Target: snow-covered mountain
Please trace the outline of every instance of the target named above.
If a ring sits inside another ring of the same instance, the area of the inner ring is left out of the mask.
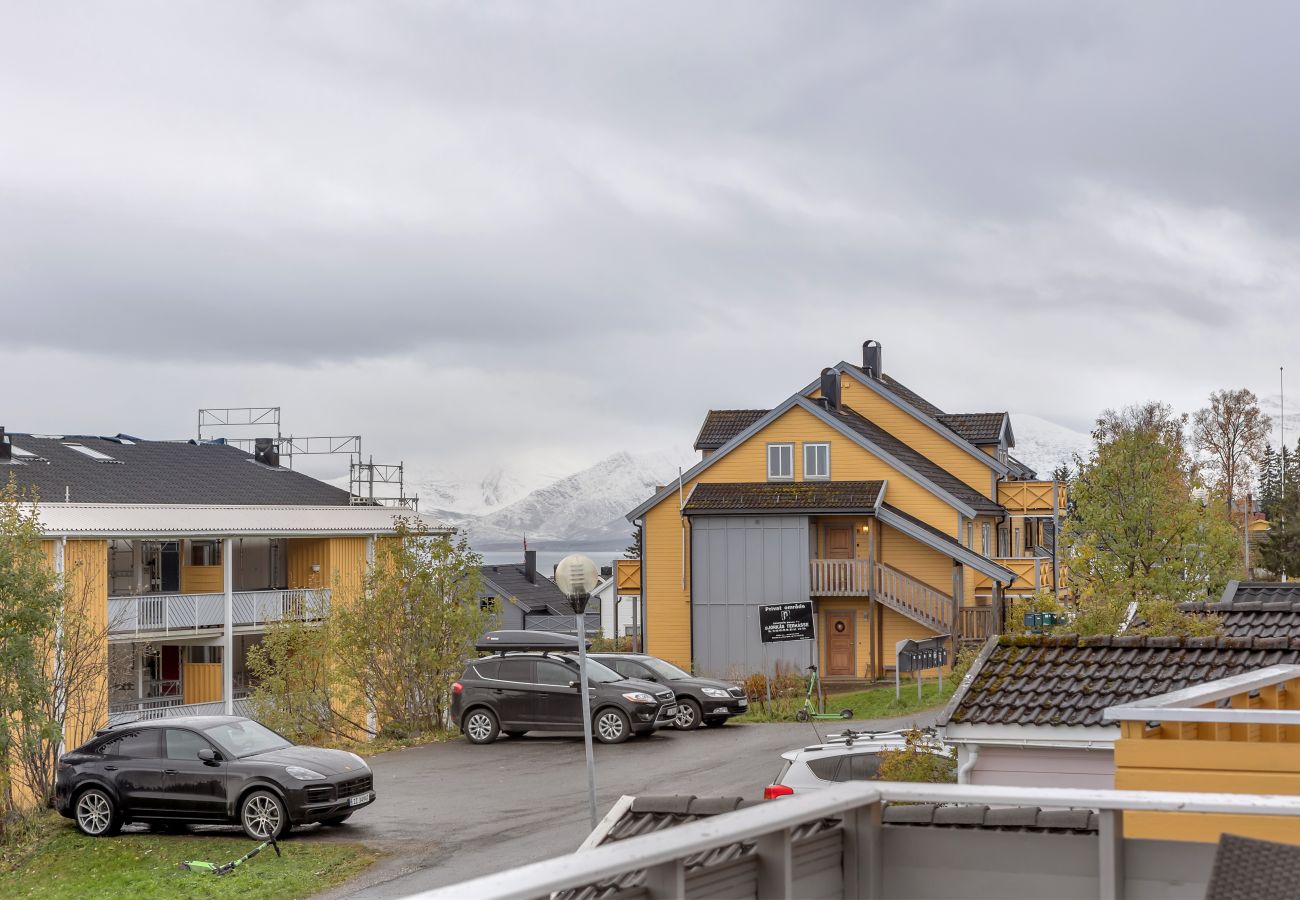
[[[505,544],[518,545],[525,536],[531,543],[562,542],[576,544],[607,544],[620,547],[628,541],[632,529],[623,516],[652,493],[657,485],[666,484],[676,478],[679,466],[685,468],[692,464],[693,458],[670,452],[635,454],[620,451],[588,468],[543,487],[504,507],[466,522],[472,543],[477,547]]]
[[[1024,413],[1011,413],[1011,421],[1016,441],[1012,455],[1035,470],[1040,478],[1048,479],[1056,467],[1064,463],[1074,469],[1074,454],[1086,457],[1092,446],[1092,440],[1089,434],[1066,427],[1035,415]]]
[[[693,453],[666,451],[636,453],[618,452],[585,469],[556,480],[542,473],[496,467],[481,476],[463,478],[437,477],[437,470],[421,468],[407,473],[406,492],[418,495],[423,514],[467,529],[475,548],[519,547],[524,538],[538,546],[556,545],[621,547],[628,541],[631,529],[623,516],[652,493],[657,485],[672,483],[680,467],[686,469],[699,460]],[[1086,454],[1091,446],[1090,436],[1032,414],[1011,414],[1017,442],[1014,455],[1046,478],[1062,462],[1072,464],[1074,453]]]

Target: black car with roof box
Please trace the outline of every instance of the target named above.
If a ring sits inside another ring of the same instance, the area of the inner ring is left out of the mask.
[[[674,725],[681,730],[693,730],[703,723],[710,726],[722,726],[730,717],[748,711],[748,701],[744,690],[736,685],[720,680],[697,677],[664,660],[644,654],[626,653],[596,653],[591,656],[626,677],[649,681],[672,689],[677,698],[678,712]]]
[[[583,727],[577,638],[548,632],[500,631],[485,635],[476,648],[495,652],[468,664],[461,678],[453,685],[452,716],[471,743],[486,745],[502,734],[515,738],[531,731],[579,731]],[[600,743],[620,743],[633,734],[643,735],[673,724],[678,710],[673,692],[662,685],[626,678],[590,657],[587,664],[593,735]]]

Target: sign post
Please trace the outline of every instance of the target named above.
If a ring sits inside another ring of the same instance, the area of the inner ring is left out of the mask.
[[[591,830],[595,830],[597,823],[597,808],[591,710],[587,672],[586,637],[586,612],[592,590],[598,582],[598,571],[593,562],[584,556],[572,555],[564,558],[556,568],[556,583],[568,597],[575,616],[575,632],[578,645],[579,667],[579,691],[581,700],[588,789],[589,818]]]
[[[922,698],[921,671],[931,669],[939,669],[940,689],[942,693],[942,669],[948,662],[947,644],[951,639],[951,635],[941,635],[933,638],[918,640],[903,640],[896,643],[896,700],[901,700],[901,672],[915,673],[918,693],[918,703]]]

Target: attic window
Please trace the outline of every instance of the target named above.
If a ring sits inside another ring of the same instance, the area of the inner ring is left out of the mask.
[[[36,458],[36,454],[18,447],[10,445],[13,457],[18,458]]]
[[[98,462],[105,463],[114,463],[121,464],[121,462],[108,455],[99,451],[81,444],[73,443],[64,443],[63,446],[80,453]]]

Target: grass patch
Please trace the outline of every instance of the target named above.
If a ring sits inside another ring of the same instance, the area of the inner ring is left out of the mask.
[[[282,859],[270,847],[226,876],[186,872],[178,864],[190,860],[205,860],[220,864],[238,858],[257,845],[234,832],[169,835],[150,833],[128,833],[110,838],[93,839],[81,835],[69,821],[50,813],[41,817],[22,842],[10,846],[0,870],[0,896],[8,898],[79,898],[109,896],[122,900],[152,900],[157,897],[194,898],[254,897],[267,900],[303,898],[349,879],[371,865],[381,854],[360,844],[289,839],[281,844]]]
[[[895,689],[892,684],[849,693],[827,694],[826,710],[833,713],[845,708],[853,709],[853,719],[873,719],[898,717],[940,706],[950,698],[958,682],[945,676],[941,693],[937,680],[923,681],[921,698],[918,703],[915,681],[903,682],[900,700],[895,700]],[[802,705],[802,697],[797,701],[775,702],[766,711],[754,704],[748,712],[731,720],[738,723],[795,722],[794,714]]]
[[[368,740],[352,741],[336,740],[324,745],[332,748],[347,750],[363,757],[368,757],[383,753],[452,740],[460,736],[459,729],[440,729],[438,730],[401,738],[379,735]]]

